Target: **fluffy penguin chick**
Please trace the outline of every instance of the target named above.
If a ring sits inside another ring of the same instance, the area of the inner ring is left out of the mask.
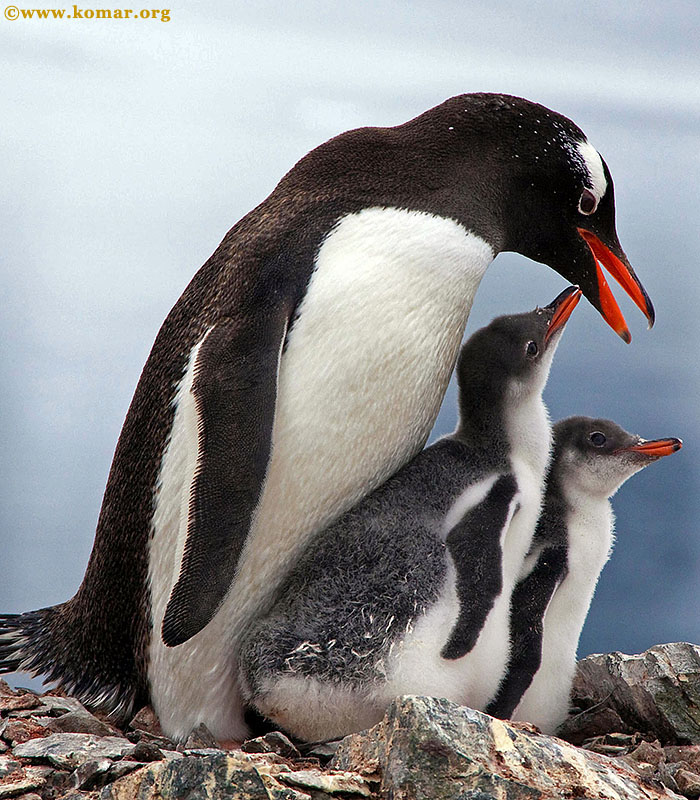
[[[486,710],[496,716],[532,722],[546,732],[554,732],[566,717],[575,669],[577,644],[601,570],[608,559],[613,545],[613,514],[609,499],[628,478],[653,462],[680,449],[683,443],[676,438],[647,441],[629,433],[609,420],[573,416],[554,425],[554,449],[543,509],[528,556],[511,602],[511,654],[506,677],[496,697]]]
[[[471,336],[459,357],[460,421],[457,431],[422,452],[374,492],[313,539],[307,551],[291,573],[273,610],[248,629],[240,655],[241,680],[248,700],[265,715],[296,736],[307,740],[337,737],[376,724],[393,696],[409,693],[436,695],[481,708],[497,690],[508,660],[508,602],[538,519],[552,435],[541,395],[564,323],[580,298],[578,287],[570,287],[548,307],[524,314],[501,317]]]

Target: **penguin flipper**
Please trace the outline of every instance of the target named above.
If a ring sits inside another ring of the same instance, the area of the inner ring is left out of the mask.
[[[519,581],[512,595],[510,612],[511,626],[511,652],[505,676],[496,695],[486,708],[486,713],[502,719],[510,718],[530,685],[541,664],[544,616],[551,599],[567,572],[567,552],[564,546],[549,546],[542,550],[534,567],[528,575]]]
[[[457,573],[456,584],[460,607],[458,618],[440,655],[446,659],[458,659],[467,654],[475,645],[486,618],[502,588],[502,560],[501,535],[503,530],[509,523],[515,510],[514,500],[517,493],[517,481],[511,473],[501,476],[494,484],[484,499],[465,514],[456,526],[451,529],[446,538],[446,545],[452,557]]]
[[[190,490],[188,529],[179,576],[170,596],[162,625],[163,643],[172,647],[185,642],[205,627],[214,616],[233,582],[239,557],[248,533],[253,513],[259,501],[269,459],[276,398],[279,362],[287,328],[287,317],[282,308],[272,307],[265,316],[257,315],[255,323],[229,318],[218,321],[205,337],[197,354],[192,389],[198,416],[198,456],[195,474]]]

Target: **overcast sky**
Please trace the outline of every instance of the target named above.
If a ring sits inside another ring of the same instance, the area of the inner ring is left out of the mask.
[[[276,2],[186,3],[170,9],[170,20],[0,20],[0,72],[2,80],[2,292],[0,365],[4,376],[0,424],[0,611],[24,611],[68,599],[77,588],[87,562],[112,453],[135,385],[158,328],[189,280],[234,222],[264,198],[295,161],[315,145],[350,127],[401,123],[456,93],[486,90],[521,94],[574,118],[607,160],[615,180],[620,241],[656,305],[658,323],[649,333],[638,310],[623,295],[620,301],[634,340],[625,347],[587,304],[577,309],[556,358],[546,396],[555,419],[573,413],[608,416],[646,437],[681,436],[685,449],[633,478],[616,497],[618,546],[604,574],[580,650],[641,650],[659,641],[700,640],[699,420],[700,374],[698,177],[700,164],[700,6],[695,2],[480,3],[299,0],[293,4]],[[499,313],[524,310],[549,301],[565,286],[558,275],[519,256],[502,255],[489,271],[475,302],[469,331]],[[446,432],[454,423],[454,396],[449,392],[437,430]]]

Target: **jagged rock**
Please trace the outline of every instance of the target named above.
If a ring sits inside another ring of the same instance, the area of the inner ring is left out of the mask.
[[[681,762],[685,763],[693,770],[700,773],[700,745],[691,745],[687,746],[668,746],[664,748],[665,759],[670,762]]]
[[[99,785],[103,785],[106,781],[106,776],[113,764],[112,760],[108,758],[101,758],[92,760],[86,761],[76,768],[72,774],[72,779],[74,787],[80,789],[90,789]]]
[[[77,733],[92,734],[98,736],[120,736],[120,732],[112,726],[105,723],[89,712],[83,709],[65,713],[60,716],[49,719],[46,726],[48,731],[55,733]]]
[[[663,761],[667,760],[671,761],[672,759],[667,759],[665,753],[658,740],[651,743],[643,741],[633,750],[629,754],[628,758],[633,761],[649,764],[653,766],[657,766]]]
[[[220,753],[204,757],[188,756],[180,760],[167,762],[155,762],[105,787],[100,793],[99,800],[155,800],[177,800],[184,797],[194,800],[225,800],[229,798],[239,800],[268,800],[275,795],[268,795],[260,776],[251,764],[243,763],[232,754]]]
[[[177,746],[175,742],[163,736],[150,734],[144,731],[128,731],[125,735],[128,740],[135,744],[139,742],[143,742],[154,745],[162,751],[174,751]]]
[[[571,696],[575,704],[583,709],[595,706],[597,711],[608,709],[618,716],[627,730],[639,731],[656,737],[664,744],[700,744],[700,646],[684,643],[656,645],[640,655],[626,655],[618,652],[602,655],[591,655],[579,662]],[[570,740],[569,721],[560,732]]]
[[[323,763],[325,763],[331,759],[336,753],[341,740],[332,740],[327,742],[317,742],[303,746],[303,754],[309,757],[317,758]]]
[[[13,719],[11,718],[7,720],[2,733],[3,738],[10,742],[13,746],[27,742],[34,739],[47,736],[47,731],[45,727],[31,718],[27,719]]]
[[[331,766],[359,773],[369,781],[378,783],[380,797],[438,800],[470,797],[486,799],[506,797],[510,800],[549,800],[558,797],[584,797],[591,800],[657,800],[678,797],[661,786],[648,785],[626,765],[604,756],[584,751],[556,738],[528,732],[483,714],[441,699],[407,696],[393,702],[381,723],[368,731],[346,737],[340,745]]]
[[[127,739],[119,737],[98,737],[90,734],[70,733],[52,734],[45,738],[29,741],[14,748],[14,755],[19,758],[24,758],[34,762],[47,762],[60,769],[68,769],[73,770],[85,762],[101,758],[110,758],[114,759],[122,757],[133,746]]]
[[[97,796],[101,800],[150,800],[156,800],[156,781],[166,762],[154,762],[149,765],[120,778],[102,789]],[[191,800],[195,800],[199,796],[195,794]]]
[[[212,748],[216,748],[217,744],[213,735],[205,725],[201,722],[190,734],[186,741],[183,749],[190,750]]]
[[[330,795],[341,794],[358,795],[364,797],[370,797],[371,793],[367,782],[358,775],[351,772],[326,774],[316,770],[300,770],[288,773],[280,773],[279,778],[282,782],[305,789],[321,791]]]
[[[9,775],[20,770],[22,766],[20,762],[15,759],[11,756],[4,756],[0,756],[0,779],[4,778]]]
[[[47,694],[41,697],[42,705],[47,706],[50,710],[51,716],[58,716],[72,712],[84,712],[89,713],[82,703],[76,699],[71,697],[65,697],[61,695]]]
[[[617,712],[610,708],[594,706],[589,709],[585,709],[578,711],[567,719],[557,731],[558,736],[573,744],[579,745],[595,736],[611,732],[632,732],[631,728],[624,723]]]
[[[145,706],[138,711],[129,724],[129,728],[136,731],[142,731],[162,738],[163,734],[159,721],[153,710],[150,706]]]
[[[680,793],[690,798],[697,798],[700,794],[700,775],[685,769],[679,769],[674,776]]]
[[[47,783],[48,772],[45,768],[39,767],[27,767],[0,780],[0,800],[4,800],[7,798],[13,798],[36,789],[41,789]]]
[[[11,694],[0,694],[0,714],[6,714],[11,711],[18,711],[34,709],[41,705],[39,697],[32,693],[24,693],[19,695]]]
[[[339,794],[346,800],[356,797],[370,797],[369,789],[365,781],[358,775],[309,769],[293,771],[287,764],[280,763],[277,755],[266,755],[219,751],[214,753],[200,756],[188,755],[179,760],[154,762],[102,788],[98,796],[100,800],[175,800],[183,798],[190,800],[307,800],[324,800]]]
[[[278,731],[273,731],[259,737],[245,741],[241,748],[243,752],[252,753],[275,753],[285,758],[292,759],[297,759],[302,756],[297,748],[285,735]]]
[[[124,757],[134,761],[145,762],[149,762],[162,760],[164,756],[160,748],[153,743],[141,740],[128,751],[126,752]]]

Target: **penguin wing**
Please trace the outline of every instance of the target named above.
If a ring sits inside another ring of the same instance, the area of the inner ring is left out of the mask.
[[[516,507],[517,483],[513,474],[505,474],[498,478],[484,499],[468,511],[447,535],[446,542],[457,572],[456,587],[460,605],[458,618],[441,653],[444,659],[458,659],[465,655],[474,647],[486,618],[502,588],[502,558],[501,539],[504,528],[508,526]]]
[[[249,529],[253,513],[259,501],[270,454],[280,356],[287,329],[287,313],[279,305],[256,315],[255,321],[229,318],[220,319],[204,338],[196,358],[192,389],[198,416],[198,453],[196,471],[190,490],[188,527],[179,576],[170,596],[162,626],[162,639],[167,646],[175,646],[186,641],[200,631],[215,615],[233,581],[238,560]]]
[[[534,567],[529,574],[518,582],[511,599],[510,619],[511,637],[511,652],[505,678],[501,684],[495,698],[489,704],[485,712],[505,720],[510,717],[528,688],[541,664],[544,616],[551,599],[567,572],[567,552],[564,546],[548,546],[541,551]]]

